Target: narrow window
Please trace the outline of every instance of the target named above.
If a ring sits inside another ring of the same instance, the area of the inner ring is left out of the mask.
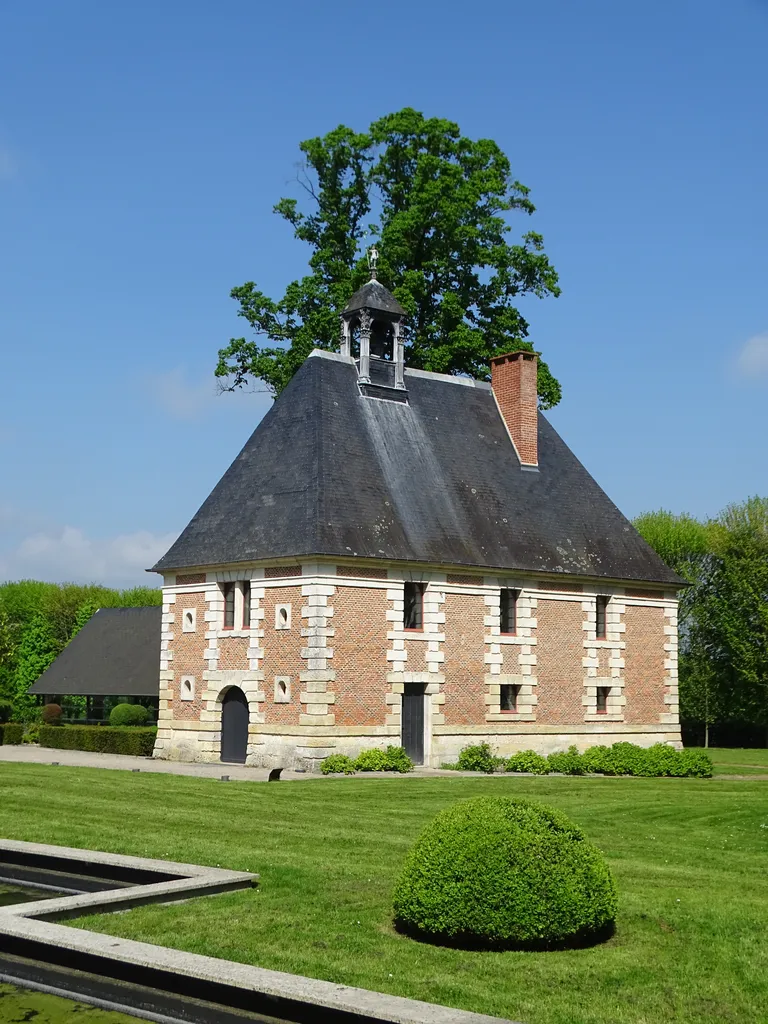
[[[222,591],[224,599],[224,620],[223,624],[225,629],[230,629],[234,628],[235,612],[235,583],[226,583],[222,585]]]
[[[500,687],[500,708],[501,712],[518,712],[518,699],[521,687],[517,684],[502,684]]]
[[[404,629],[422,630],[423,626],[423,599],[425,584],[418,582],[405,582],[404,587],[404,612],[403,625]]]
[[[500,630],[502,634],[516,635],[517,631],[517,603],[519,595],[519,591],[511,589],[501,589],[500,594]]]
[[[596,599],[596,639],[606,639],[606,611],[609,600],[608,596],[598,595]]]
[[[249,580],[242,583],[243,601],[243,620],[242,625],[243,629],[250,629],[251,621],[251,585]]]
[[[600,686],[602,687],[597,687],[596,708],[598,714],[603,714],[607,713],[607,702],[610,691],[610,687]]]

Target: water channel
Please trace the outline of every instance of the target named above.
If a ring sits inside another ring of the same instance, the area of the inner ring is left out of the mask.
[[[34,1024],[149,1024],[138,1018],[103,1009],[45,993],[28,990],[0,982],[0,1020],[5,1024],[14,1024],[18,1022],[30,1022]],[[0,883],[0,907],[52,897],[51,892]]]

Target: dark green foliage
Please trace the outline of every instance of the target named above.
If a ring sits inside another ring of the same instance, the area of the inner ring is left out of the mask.
[[[41,725],[35,721],[31,723],[26,723],[23,727],[23,743],[28,744],[35,744],[39,742],[39,737]]]
[[[595,774],[635,776],[640,777],[690,777],[711,778],[713,771],[712,762],[708,756],[701,751],[687,750],[679,751],[668,745],[659,743],[647,748],[620,741],[611,747],[599,746],[589,748],[581,757],[584,772]]]
[[[13,707],[12,703],[8,700],[4,700],[0,699],[0,724],[3,724],[9,721],[12,715]]]
[[[547,760],[549,771],[562,774],[571,775],[580,775],[584,774],[584,768],[583,759],[575,745],[571,745],[566,752],[554,752],[548,755]]]
[[[377,749],[368,749],[360,752],[354,763],[355,770],[360,771],[384,771],[387,767],[387,756],[384,751]]]
[[[612,925],[617,909],[617,895],[611,874],[600,852],[586,840],[585,834],[560,811],[534,802],[498,797],[481,797],[453,804],[438,814],[422,833],[410,853],[392,898],[397,926],[424,938],[461,945],[506,948],[549,948],[588,941],[602,935]]]
[[[540,775],[546,774],[550,771],[550,767],[546,758],[534,751],[530,750],[526,750],[511,755],[506,761],[506,772],[515,772],[528,773]]]
[[[326,775],[331,774],[354,774],[355,770],[355,762],[349,756],[342,754],[331,754],[322,761],[320,766],[322,774]]]
[[[40,729],[40,745],[44,747],[102,752],[139,756],[152,756],[157,731],[156,727],[145,727],[71,726],[56,727],[43,725]]]
[[[468,745],[461,750],[456,765],[457,770],[474,771],[491,774],[500,766],[504,764],[504,759],[496,755],[488,742],[475,745]]]
[[[386,770],[404,774],[414,770],[414,764],[402,746],[395,746],[389,745],[386,750]]]
[[[42,722],[47,725],[60,725],[63,713],[61,706],[55,703],[49,703],[43,706],[41,713]]]
[[[582,756],[582,762],[585,773],[592,774],[601,774],[609,776],[617,774],[616,765],[612,757],[610,747],[603,745],[597,745],[586,750]]]
[[[110,726],[117,727],[140,727],[146,724],[148,717],[148,712],[146,708],[141,705],[129,703],[119,703],[111,711],[109,717]]]
[[[10,723],[0,724],[0,745],[17,745],[22,743],[24,728],[23,723]]]
[[[516,348],[532,349],[526,320],[515,304],[526,294],[542,297],[560,294],[557,275],[544,252],[542,236],[527,231],[516,245],[509,242],[508,213],[534,213],[528,189],[514,178],[508,159],[493,141],[462,138],[458,125],[408,108],[375,121],[366,133],[357,133],[342,125],[326,135],[300,143],[305,162],[299,180],[313,203],[310,213],[301,212],[295,199],[282,198],[273,209],[292,226],[295,238],[310,246],[309,274],[289,284],[283,297],[275,302],[250,281],[230,292],[259,341],[236,338],[220,351],[216,376],[232,378],[231,388],[257,378],[279,394],[314,347],[337,351],[339,342],[338,315],[351,295],[368,278],[365,250],[375,239],[381,251],[379,277],[408,311],[411,329],[406,340],[406,362],[411,367],[488,379],[490,357]],[[539,396],[545,409],[559,403],[561,391],[545,363],[539,362]]]
[[[52,661],[88,619],[94,610],[101,607],[137,607],[161,604],[161,590],[143,587],[119,591],[96,585],[55,584],[38,581],[25,580],[0,584],[0,700],[9,700],[14,704],[13,718],[20,721],[30,721],[37,709],[36,699],[27,695],[26,690]],[[84,710],[74,697],[71,701],[73,709]]]

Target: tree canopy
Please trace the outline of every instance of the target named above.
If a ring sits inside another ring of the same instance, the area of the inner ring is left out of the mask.
[[[509,160],[493,140],[464,138],[457,124],[407,108],[373,122],[366,133],[358,133],[343,125],[323,136],[301,142],[303,162],[298,178],[310,205],[306,213],[295,198],[282,198],[273,209],[292,226],[295,237],[309,246],[309,273],[289,284],[280,300],[271,299],[251,280],[230,292],[257,339],[234,338],[220,351],[216,374],[229,390],[259,379],[275,394],[280,393],[314,347],[337,351],[340,333],[338,317],[352,293],[367,280],[366,250],[375,243],[380,250],[379,277],[407,311],[406,364],[415,368],[488,379],[491,357],[518,348],[534,350],[528,338],[529,324],[515,304],[526,293],[540,297],[560,295],[557,274],[545,253],[542,235],[529,230],[513,245],[507,215],[512,212],[534,213],[528,188],[513,177]],[[562,388],[540,359],[538,389],[543,409],[559,403]]]
[[[692,585],[680,595],[680,700],[681,718],[710,725],[728,723],[748,723],[768,727],[768,498],[753,497],[741,503],[730,505],[716,517],[702,522],[686,515],[676,516],[664,510],[639,516],[634,523],[649,544]]]

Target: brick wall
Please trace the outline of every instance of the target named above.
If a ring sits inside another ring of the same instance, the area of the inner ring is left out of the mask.
[[[246,670],[249,666],[247,653],[251,642],[248,637],[238,636],[230,636],[219,636],[218,645],[219,650],[218,663],[219,670]]]
[[[485,697],[487,690],[485,683],[485,603],[482,595],[447,594],[445,606],[445,674],[443,714],[447,725],[480,724],[485,721],[486,708]]]
[[[334,629],[332,666],[337,676],[334,683],[336,724],[344,726],[383,725],[388,711],[385,697],[389,689],[387,678],[387,599],[385,590],[343,587],[339,587],[333,599],[334,614],[331,623]]]
[[[537,465],[538,461],[537,449],[538,435],[537,356],[529,352],[514,352],[491,360],[493,392],[504,420],[523,464]]]
[[[539,600],[537,611],[537,664],[538,692],[537,722],[541,724],[576,724],[584,721],[584,708],[582,703],[584,670],[582,662],[584,651],[583,613],[580,602],[574,601]]]
[[[174,718],[178,720],[199,720],[202,706],[202,695],[206,687],[203,680],[205,640],[205,593],[183,593],[178,595],[174,613],[173,638],[168,647],[174,653],[171,663],[173,671],[173,697],[171,706]],[[186,675],[195,677],[195,696],[193,701],[180,701],[181,678]],[[193,609],[196,614],[196,632],[183,632],[183,614],[186,609]]]
[[[626,630],[625,671],[625,722],[647,724],[660,722],[660,714],[665,711],[664,698],[666,683],[664,665],[665,652],[664,611],[662,607],[628,606],[625,613]]]
[[[299,676],[306,666],[300,652],[306,643],[301,634],[303,621],[301,613],[303,604],[301,586],[269,588],[265,591],[264,604],[265,614],[263,622],[264,636],[262,640],[265,702],[264,707],[265,723],[297,725],[301,711],[300,697],[301,685]],[[278,703],[274,701],[275,676],[290,677],[291,698],[289,703]],[[275,629],[275,613],[276,605],[291,605],[291,629]]]

